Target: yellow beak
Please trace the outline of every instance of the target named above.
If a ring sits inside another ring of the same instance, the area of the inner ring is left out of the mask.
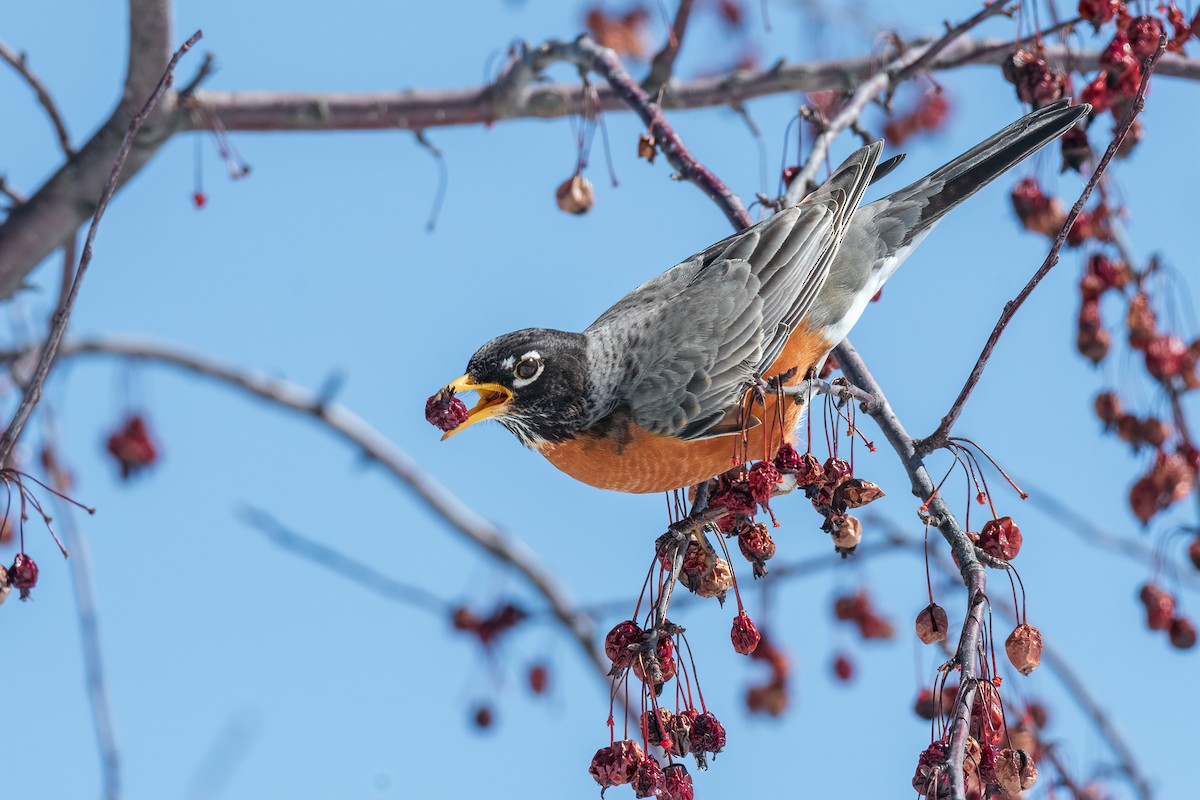
[[[479,399],[475,406],[468,411],[467,419],[454,428],[448,431],[441,437],[443,441],[478,422],[501,414],[512,398],[512,390],[500,384],[492,383],[475,384],[471,381],[468,375],[464,375],[450,384],[445,388],[456,393],[475,391],[479,393]]]

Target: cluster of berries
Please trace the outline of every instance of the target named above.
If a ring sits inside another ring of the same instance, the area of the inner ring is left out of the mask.
[[[1179,649],[1190,649],[1197,644],[1197,631],[1195,623],[1178,608],[1177,598],[1154,582],[1149,582],[1142,587],[1139,593],[1139,598],[1145,608],[1147,626],[1150,630],[1166,632],[1171,645]],[[1194,545],[1192,550],[1200,550]]]

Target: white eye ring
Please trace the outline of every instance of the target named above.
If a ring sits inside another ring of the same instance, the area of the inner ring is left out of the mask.
[[[523,355],[513,368],[514,379],[513,384],[514,389],[521,388],[534,382],[542,373],[544,369],[544,364],[536,351],[532,351]]]

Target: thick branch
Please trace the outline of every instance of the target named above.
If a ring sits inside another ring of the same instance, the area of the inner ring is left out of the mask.
[[[932,435],[921,442],[918,449],[925,453],[945,445],[952,427],[960,415],[968,398],[978,383],[994,349],[1007,326],[1017,311],[1059,260],[1060,251],[1085,204],[1113,158],[1137,116],[1144,107],[1145,95],[1151,75],[1165,50],[1167,39],[1163,33],[1156,52],[1144,62],[1142,80],[1133,102],[1104,154],[1058,232],[1043,263],[1014,299],[1005,305],[975,364],[952,406]]]
[[[121,98],[110,117],[81,149],[70,159],[25,203],[13,210],[0,229],[0,298],[8,297],[20,287],[25,275],[64,241],[96,208],[127,129],[162,77],[171,54],[170,0],[129,0],[130,44],[127,71]],[[147,121],[134,141],[118,185],[123,183],[145,164],[161,144],[174,132],[167,123],[172,119],[173,98],[168,98]]]
[[[520,573],[539,594],[600,672],[606,675],[611,665],[597,646],[591,621],[576,609],[573,601],[524,543],[503,533],[492,523],[472,511],[447,489],[427,474],[406,454],[364,420],[339,404],[326,402],[316,394],[284,380],[241,369],[170,346],[142,340],[114,338],[94,338],[66,342],[61,349],[61,358],[100,354],[170,365],[242,390],[272,404],[316,419],[327,429],[378,463],[414,493],[418,499],[456,531]],[[0,360],[9,360],[21,354],[0,354]]]

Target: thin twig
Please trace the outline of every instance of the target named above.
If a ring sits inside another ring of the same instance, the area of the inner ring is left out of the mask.
[[[246,524],[263,535],[272,543],[391,601],[448,617],[452,605],[426,590],[397,580],[323,543],[295,532],[266,511],[252,507],[244,507],[239,514]]]
[[[990,17],[1002,13],[1010,17],[1017,7],[1012,0],[996,0],[990,3],[985,3],[984,7],[972,17],[956,26],[952,27],[946,23],[947,33],[923,51],[918,58],[896,70],[891,78],[891,84],[885,104],[889,102],[895,86],[929,66],[951,43]]]
[[[951,429],[960,415],[967,400],[978,383],[996,345],[1015,313],[1059,260],[1059,253],[1070,231],[1093,190],[1097,185],[1144,105],[1149,80],[1165,50],[1167,39],[1163,33],[1155,53],[1144,62],[1142,80],[1131,106],[1121,123],[1107,149],[1063,223],[1043,263],[1014,299],[1005,305],[975,364],[953,404],[935,431],[919,444],[919,450],[925,454],[945,445]]]
[[[35,92],[38,101],[47,115],[55,131],[56,137],[65,156],[69,159],[75,152],[71,144],[65,123],[49,90],[36,74],[29,68],[26,56],[13,50],[0,40],[0,58],[9,63]]]
[[[695,0],[679,0],[679,4],[668,35],[668,39],[661,50],[654,56],[649,73],[641,85],[650,94],[654,94],[671,80],[676,59],[681,49],[692,9]]]
[[[56,356],[83,279],[91,261],[93,241],[106,208],[116,190],[119,177],[135,136],[161,98],[172,85],[175,66],[179,60],[202,36],[202,31],[197,31],[171,57],[157,87],[131,122],[119,149],[107,182],[99,200],[84,242],[83,252],[66,298],[55,311],[51,327],[32,378],[24,390],[22,400],[10,423],[0,437],[0,463],[7,463],[10,453],[41,396],[42,389]]]
[[[0,176],[0,194],[6,197],[14,204],[19,206],[23,204],[28,200],[25,196],[13,188],[7,181],[6,176]]]
[[[81,536],[75,523],[73,506],[57,495],[52,495],[57,525],[73,557],[68,560],[74,593],[87,691],[100,763],[104,799],[117,800],[121,794],[121,761],[111,703],[106,680],[89,546],[85,537]],[[45,413],[43,426],[49,458],[44,458],[51,487],[64,495],[70,491],[70,478],[56,458],[61,451],[59,431],[55,415]]]

